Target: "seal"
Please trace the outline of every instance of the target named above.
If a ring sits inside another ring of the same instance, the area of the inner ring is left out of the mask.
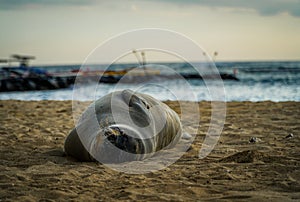
[[[130,90],[124,90],[111,93],[95,101],[84,111],[74,129],[70,132],[65,141],[64,148],[65,153],[81,161],[98,161],[102,163],[117,163],[141,160],[152,156],[157,152],[161,150],[171,148],[178,143],[182,135],[182,126],[178,114],[160,101],[146,94],[134,92]]]

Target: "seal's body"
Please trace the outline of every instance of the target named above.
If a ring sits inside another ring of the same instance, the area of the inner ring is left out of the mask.
[[[101,98],[90,105],[80,118],[76,127],[70,133],[66,139],[64,148],[67,154],[76,158],[81,161],[94,161],[95,159],[103,163],[115,163],[128,161],[141,160],[151,156],[156,152],[174,146],[180,140],[182,133],[182,128],[179,117],[173,110],[163,103],[148,95],[127,90],[124,90],[111,93]]]

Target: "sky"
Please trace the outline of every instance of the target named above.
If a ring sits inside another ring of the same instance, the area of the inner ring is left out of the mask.
[[[131,30],[145,28],[159,28],[171,30],[181,33],[199,44],[211,56],[216,50],[218,54],[217,61],[252,61],[281,60],[300,60],[300,0],[173,0],[115,0],[111,1],[99,0],[0,0],[0,58],[6,58],[10,55],[16,53],[36,56],[35,64],[74,64],[82,63],[89,54],[100,44],[112,37]],[[169,60],[163,56],[157,56],[157,60]]]

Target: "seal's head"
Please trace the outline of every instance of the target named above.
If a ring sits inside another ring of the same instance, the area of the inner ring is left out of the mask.
[[[155,137],[161,130],[164,126],[166,120],[163,120],[165,112],[164,111],[156,100],[148,98],[130,90],[123,90],[125,91],[111,93],[109,113],[110,119],[109,124],[105,123],[103,128],[101,126],[98,134],[94,139],[89,150],[93,157],[102,162],[120,162],[138,160],[144,159],[147,156],[156,151],[156,144]],[[101,119],[97,120],[101,123]]]

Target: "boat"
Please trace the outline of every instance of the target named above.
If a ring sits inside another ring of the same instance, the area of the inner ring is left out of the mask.
[[[143,51],[140,52],[141,55],[138,54],[139,52],[135,50],[131,51],[135,56],[139,64],[139,68],[134,67],[122,70],[112,71],[98,72],[98,74],[95,74],[96,71],[87,72],[83,71],[83,72],[78,71],[77,79],[81,79],[88,75],[101,75],[101,78],[97,77],[95,78],[101,83],[108,83],[112,84],[121,82],[122,83],[137,83],[149,81],[160,81],[168,79],[169,80],[174,79],[178,79],[178,75],[171,74],[164,74],[162,73],[154,67],[152,69],[150,65],[147,65],[146,61],[145,52]],[[236,76],[236,72],[234,70],[234,74],[223,73],[217,74],[207,74],[201,75],[198,73],[180,73],[181,77],[185,79],[191,80],[195,79],[200,80],[219,80],[217,79],[227,80],[240,81]],[[213,62],[218,54],[217,52],[214,52]]]
[[[74,81],[70,78],[66,77],[65,78],[57,76],[53,76],[46,71],[40,68],[29,67],[28,62],[36,57],[32,56],[12,55],[10,59],[6,60],[0,60],[0,62],[5,63],[18,62],[21,64],[16,67],[11,67],[10,65],[7,67],[2,67],[0,71],[0,92],[21,91],[44,90],[51,90],[65,88],[69,87]]]
[[[101,70],[75,70],[64,72],[47,72],[44,68],[30,67],[29,65],[29,61],[35,59],[35,56],[13,55],[8,59],[4,60],[0,60],[0,62],[9,64],[7,67],[2,67],[0,70],[0,92],[21,91],[50,90],[69,88],[74,85],[75,81],[83,84],[99,82],[101,83],[114,84],[119,82],[124,83],[137,83],[149,81],[155,81],[178,79],[178,75],[163,74],[158,70],[146,64],[145,55],[142,51],[141,53],[143,61],[139,61],[140,67],[138,68],[134,67],[118,70],[109,70],[105,71]],[[224,80],[231,80],[238,81],[239,79],[234,75],[225,73],[217,74],[200,75],[196,73],[181,73],[181,77],[189,80],[196,79],[211,79],[215,80],[220,78]],[[18,62],[20,66],[14,67],[10,66],[11,62]],[[136,55],[137,52],[132,51]]]

